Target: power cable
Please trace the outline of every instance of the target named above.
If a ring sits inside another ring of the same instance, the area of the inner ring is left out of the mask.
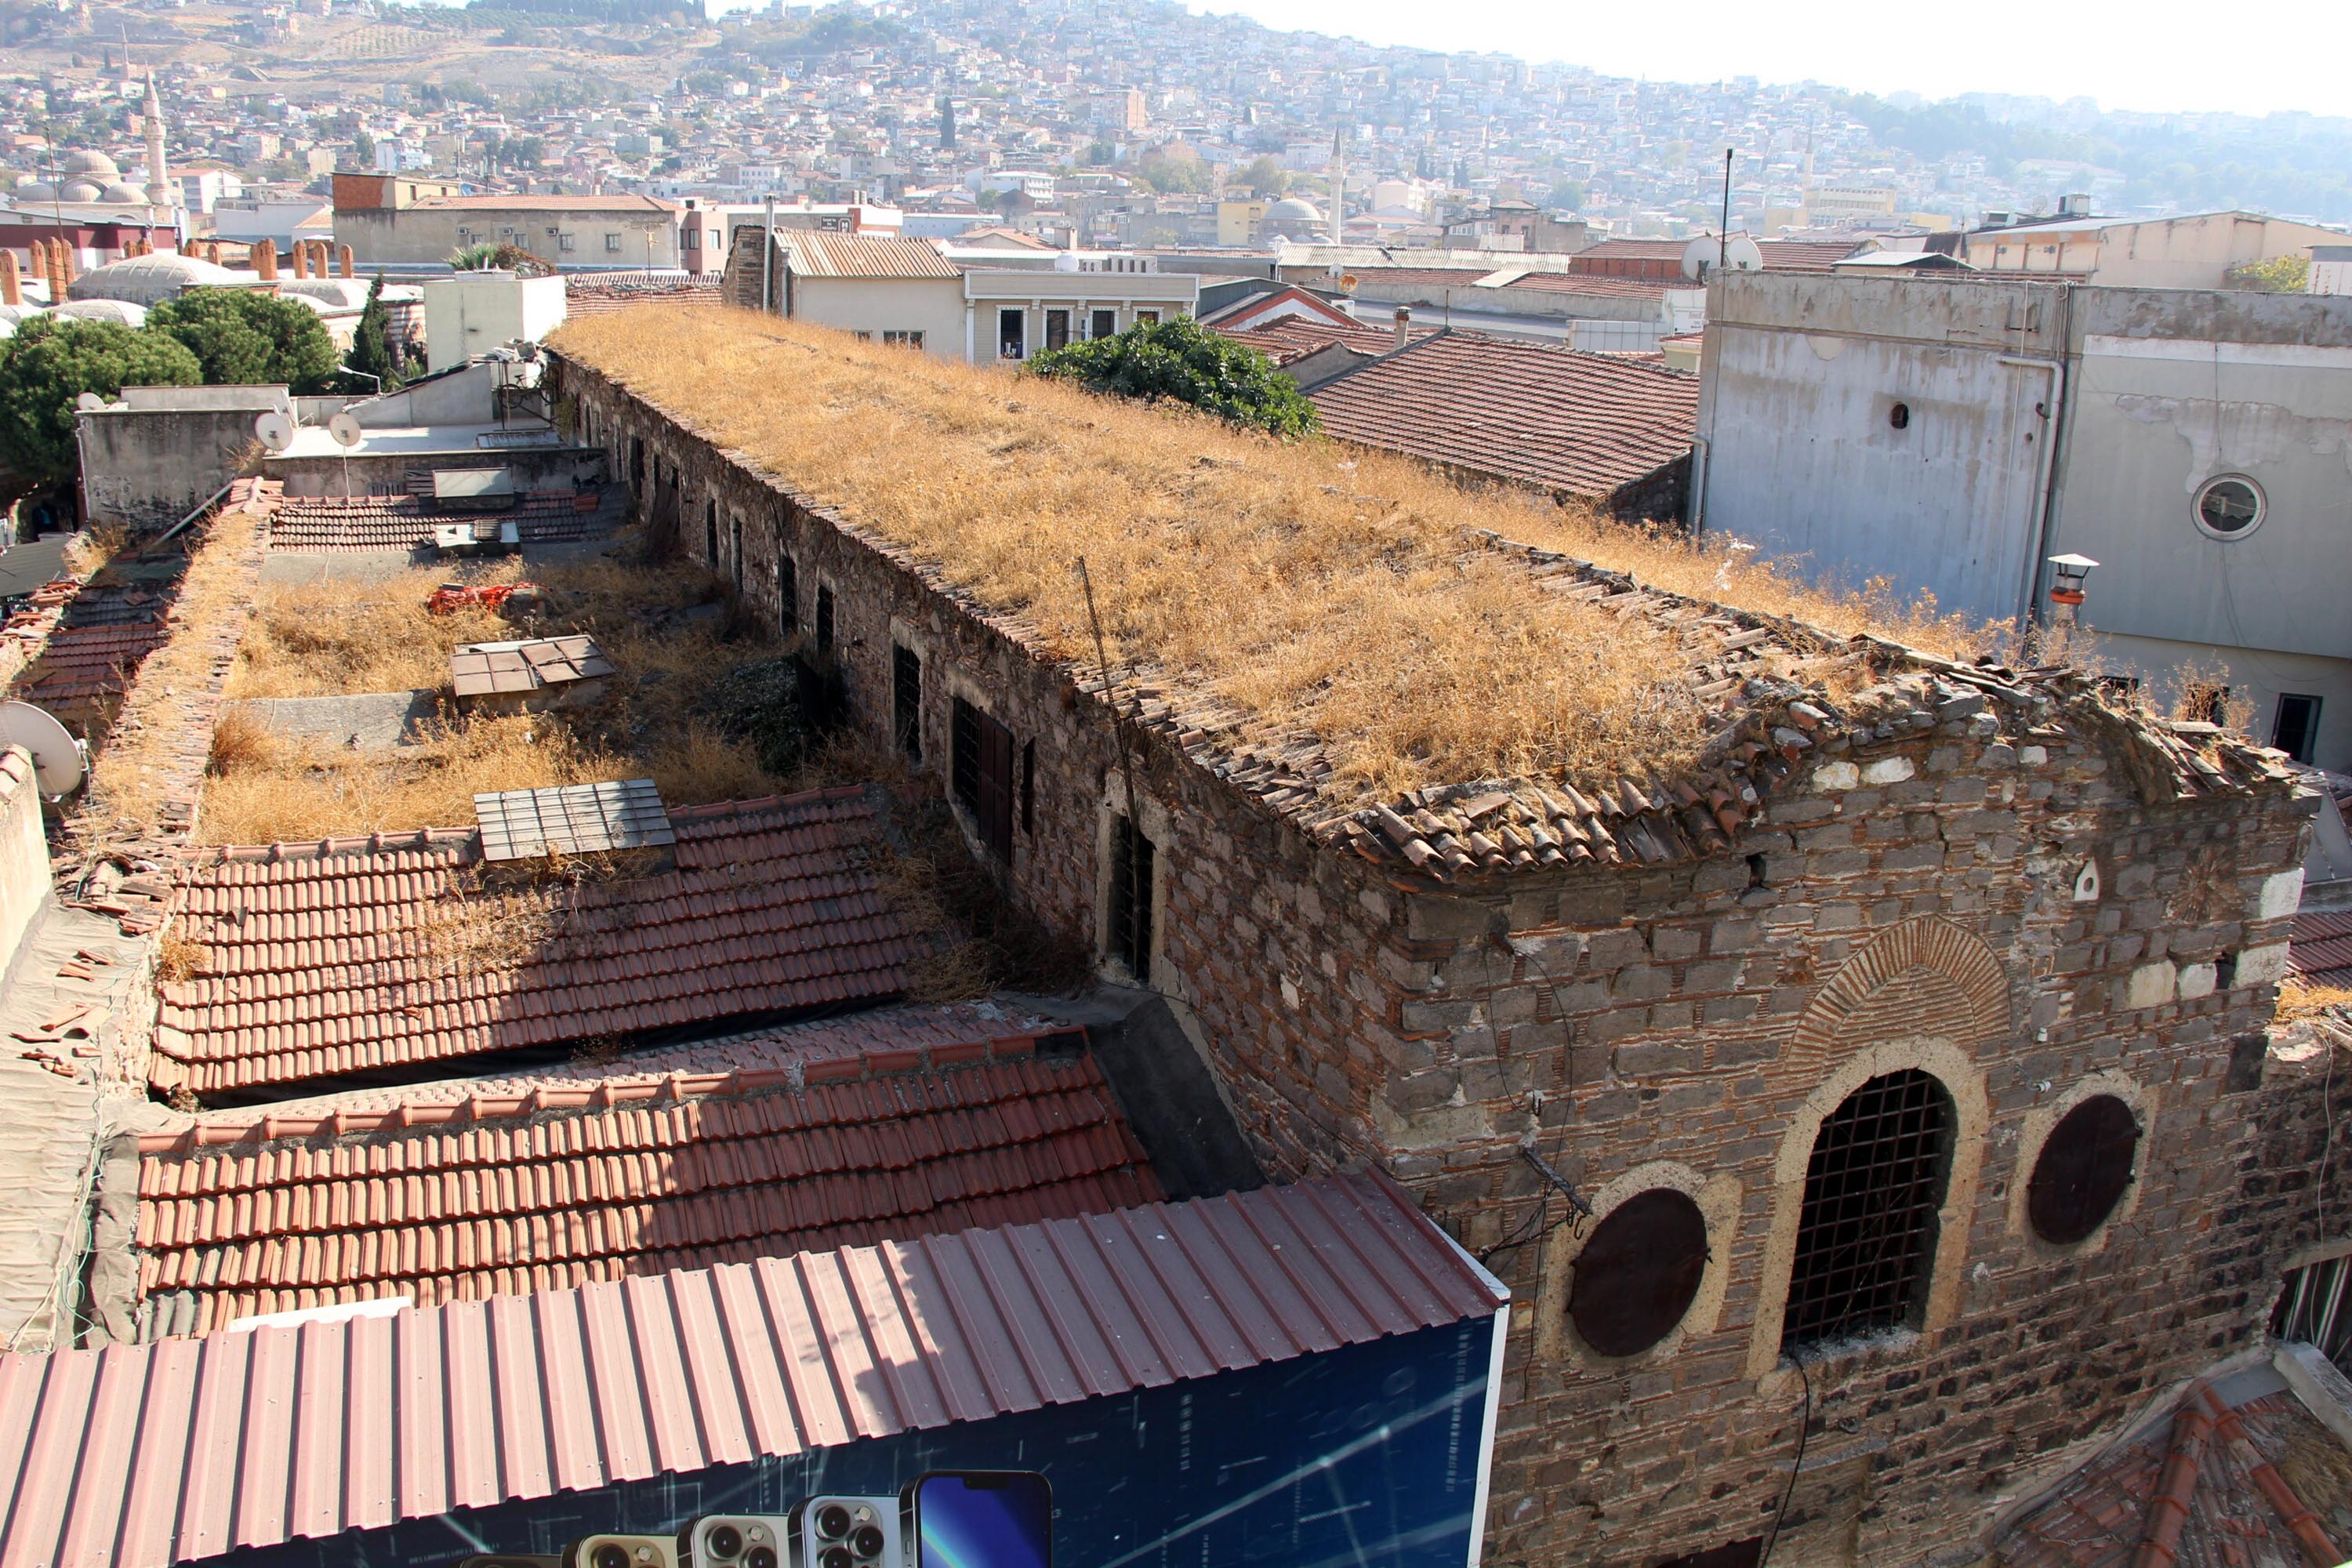
[[[1802,1360],[1791,1359],[1801,1376],[1802,1394],[1798,1445],[1790,1477],[1780,1500],[1764,1548],[1758,1560],[1757,1568],[1768,1568],[1791,1500],[1795,1485],[1803,1465],[1807,1449],[1812,1400],[1808,1369]]]

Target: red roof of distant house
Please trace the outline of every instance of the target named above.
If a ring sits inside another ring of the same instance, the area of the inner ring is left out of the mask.
[[[1685,455],[1694,431],[1699,383],[1696,377],[1635,361],[1473,333],[1446,331],[1381,357],[1316,387],[1309,395],[1328,434],[1463,469],[1531,483],[1579,495],[1603,497]]]
[[[489,1052],[704,1026],[726,1019],[887,997],[902,991],[919,943],[884,903],[871,857],[880,835],[872,805],[851,788],[671,810],[676,868],[651,876],[523,889],[544,929],[503,914],[471,886],[481,859],[477,829],[444,829],[311,844],[190,851],[179,870],[182,931],[206,951],[204,973],[163,986],[151,1079],[204,1094],[390,1068]],[[509,955],[493,917],[528,951]]]
[[[720,277],[716,274],[635,271],[565,275],[567,317],[592,316],[646,303],[703,305],[722,303]]]
[[[1590,276],[1637,277],[1681,281],[1681,261],[1691,239],[1607,239],[1574,255],[1570,261],[1570,273]],[[1767,271],[1826,272],[1837,261],[1853,254],[1861,239],[1834,241],[1771,239],[1757,240]]]
[[[136,622],[61,626],[53,631],[36,663],[15,683],[14,695],[44,706],[86,702],[122,692],[147,657],[166,639],[169,628],[160,618]]]
[[[1278,365],[1286,364],[1338,342],[1369,354],[1385,353],[1396,346],[1394,329],[1364,324],[1344,325],[1311,317],[1295,316],[1282,318],[1259,327],[1242,329],[1213,328],[1230,340],[1265,353]],[[1431,329],[1413,329],[1415,338],[1430,335]]]
[[[137,1233],[146,1338],[215,1329],[241,1317],[403,1295],[424,1306],[945,1232],[1098,1213],[1158,1200],[1162,1193],[1092,1058],[1038,1058],[1035,1036],[933,1048],[931,1060],[949,1068],[793,1088],[789,1069],[538,1088],[528,1095],[334,1118],[257,1119],[243,1131],[219,1123],[143,1138]],[[824,1065],[810,1077],[863,1070],[856,1058]]]
[[[610,531],[624,517],[628,499],[621,488],[591,486],[581,489],[535,490],[519,496],[513,508],[488,516],[477,512],[453,512],[424,496],[284,497],[276,503],[269,521],[269,544],[273,550],[295,552],[370,552],[415,549],[432,542],[436,525],[462,521],[514,522],[522,543],[575,542]]]
[[[2352,910],[2299,912],[2292,922],[2288,968],[2302,984],[2313,987],[2352,990]],[[2333,800],[2324,798],[2323,809],[2333,807]]]
[[[1369,1174],[1174,1205],[715,1268],[368,1318],[91,1351],[0,1357],[0,1493],[6,1495],[8,1560],[144,1568],[483,1506],[708,1468],[1162,1385],[1491,1315],[1506,1295],[1390,1183]]]
[[[1700,289],[1704,285],[1675,274],[1669,278],[1590,275],[1572,273],[1530,271],[1510,281],[1507,287],[1601,298],[1659,298],[1671,289]]]

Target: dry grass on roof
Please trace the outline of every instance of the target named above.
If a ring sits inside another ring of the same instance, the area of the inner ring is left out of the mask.
[[[1343,789],[1393,793],[1428,784],[1564,773],[1572,778],[1677,766],[1703,742],[1706,720],[1675,637],[1663,628],[1542,591],[1526,573],[1464,544],[1464,530],[1479,527],[1559,549],[1660,586],[1849,632],[1867,629],[1958,654],[1971,636],[1958,621],[1894,604],[1884,593],[1824,594],[1724,550],[1704,552],[1556,508],[1514,490],[1468,490],[1407,459],[1318,440],[1284,446],[1197,416],[1119,403],[1063,384],[955,364],[744,311],[653,308],[582,319],[562,328],[553,343],[841,513],[931,560],[991,607],[1028,620],[1052,654],[1087,664],[1094,659],[1076,560],[1087,558],[1115,654],[1237,705],[1258,736],[1319,735]]]

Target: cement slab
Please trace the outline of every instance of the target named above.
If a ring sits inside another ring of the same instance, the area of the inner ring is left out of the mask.
[[[418,742],[422,725],[439,715],[440,695],[430,689],[415,690],[322,697],[244,700],[233,705],[253,716],[274,735],[296,742],[309,742],[364,751],[381,751]]]

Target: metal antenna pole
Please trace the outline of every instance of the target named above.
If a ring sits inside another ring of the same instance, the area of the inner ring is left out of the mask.
[[[1722,270],[1727,260],[1727,245],[1728,214],[1735,149],[1726,148],[1722,204],[1722,214],[1718,236],[1718,271]]]

